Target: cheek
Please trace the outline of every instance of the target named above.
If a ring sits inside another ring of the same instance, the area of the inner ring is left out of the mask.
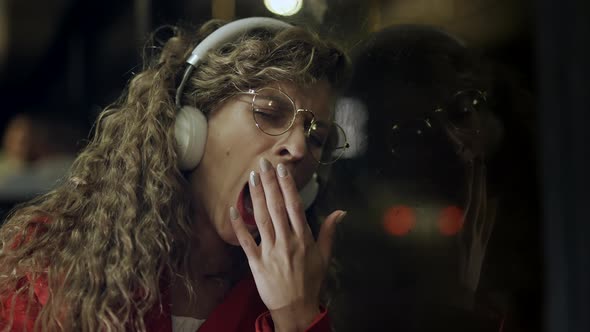
[[[230,223],[229,215],[227,215],[227,217],[221,225],[218,226],[222,228],[218,231],[224,242],[225,242],[232,245],[239,245],[239,242],[233,228]]]
[[[218,130],[214,127],[209,127],[209,133],[205,149],[205,154],[202,163],[208,165],[207,168],[212,168],[219,169],[221,165],[225,165],[227,160],[234,157],[239,150],[243,148],[240,144],[239,139],[235,137],[236,133],[230,131]]]
[[[210,134],[208,135],[207,148],[211,154],[221,158],[230,157],[234,157],[240,154],[241,151],[245,151],[253,148],[253,146],[259,145],[261,141],[256,132],[250,128],[246,127],[246,123],[235,124],[235,122],[223,124],[216,120],[215,124],[211,124],[209,127]],[[256,141],[256,145],[252,143]]]

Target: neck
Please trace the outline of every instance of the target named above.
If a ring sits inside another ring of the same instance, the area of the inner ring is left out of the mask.
[[[203,275],[219,273],[222,264],[230,258],[228,245],[220,238],[206,214],[201,212],[193,214],[194,225],[193,229],[196,242],[195,250],[191,253],[189,258],[190,270],[198,275]]]
[[[181,279],[174,280],[171,285],[172,315],[192,317],[200,319],[208,317],[210,313],[223,299],[231,287],[241,277],[242,263],[246,261],[239,256],[240,248],[229,245],[220,237],[205,213],[196,210],[193,214],[194,225],[193,232],[196,244],[188,259],[188,271],[187,281],[192,288],[192,292]]]
[[[195,208],[193,215],[195,240],[197,244],[194,251],[189,255],[189,271],[194,277],[201,278],[213,278],[232,279],[234,275],[238,274],[244,260],[241,254],[241,248],[226,243],[219,235],[213,225],[214,224],[202,208]]]

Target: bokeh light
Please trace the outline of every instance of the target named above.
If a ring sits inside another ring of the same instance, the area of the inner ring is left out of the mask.
[[[291,16],[299,12],[302,7],[303,0],[264,0],[264,4],[268,10],[275,14],[283,16]]]
[[[438,224],[439,230],[441,234],[447,236],[451,236],[456,234],[460,231],[463,226],[464,220],[464,213],[462,209],[456,206],[448,206],[441,210],[438,220]]]
[[[409,233],[414,226],[416,222],[416,216],[412,208],[402,205],[390,207],[384,214],[383,217],[383,226],[386,232],[392,235],[397,236],[403,236]]]

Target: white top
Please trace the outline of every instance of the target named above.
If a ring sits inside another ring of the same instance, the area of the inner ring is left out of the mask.
[[[205,319],[197,319],[190,317],[176,316],[172,315],[172,332],[196,332],[205,321]]]

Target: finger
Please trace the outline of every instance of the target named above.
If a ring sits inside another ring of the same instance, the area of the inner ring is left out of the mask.
[[[232,206],[230,208],[230,212],[231,224],[238,240],[245,253],[249,260],[259,257],[258,256],[259,249],[254,239],[250,233],[247,229],[237,209]]]
[[[286,239],[290,231],[289,222],[284,200],[282,193],[276,178],[276,174],[270,162],[264,158],[260,158],[260,165],[261,171],[260,176],[263,187],[266,200],[266,204],[274,229],[276,241],[281,241],[281,239]]]
[[[325,221],[322,223],[318,237],[318,244],[320,251],[320,253],[325,262],[327,262],[331,259],[332,251],[333,239],[337,223],[338,225],[346,215],[346,211],[335,211],[327,217]]]
[[[294,180],[285,166],[279,163],[277,166],[277,174],[279,175],[278,179],[288,215],[290,221],[294,232],[300,237],[309,240],[313,238],[310,227],[307,223],[303,205]]]
[[[272,224],[271,218],[268,212],[264,190],[260,180],[259,174],[254,171],[250,172],[249,187],[253,208],[255,221],[260,235],[261,244],[274,244],[275,238],[273,223]]]

